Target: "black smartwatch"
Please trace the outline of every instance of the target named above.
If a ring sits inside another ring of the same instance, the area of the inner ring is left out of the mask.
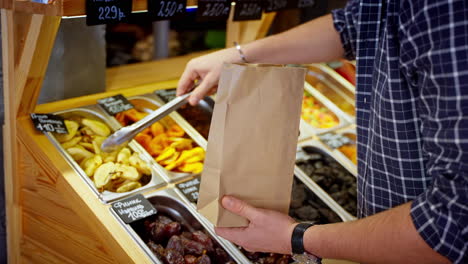
[[[315,224],[309,223],[300,223],[295,226],[292,235],[291,240],[292,254],[292,258],[296,261],[300,263],[309,264],[321,264],[321,258],[306,252],[304,248],[303,240],[305,231],[309,228]]]

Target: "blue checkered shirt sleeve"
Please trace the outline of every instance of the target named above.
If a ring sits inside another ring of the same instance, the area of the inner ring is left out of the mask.
[[[468,114],[468,1],[435,1],[431,4],[423,6],[422,1],[406,1],[408,6],[402,9],[400,26],[402,34],[402,61],[407,61],[404,68],[410,73],[412,84],[418,86],[420,90],[419,110],[421,121],[421,130],[423,141],[423,150],[426,156],[426,170],[432,181],[428,189],[416,198],[412,205],[411,216],[418,231],[424,240],[434,249],[456,263],[468,263]]]
[[[332,12],[334,23],[335,28],[340,35],[340,36],[345,52],[344,57],[350,60],[356,60],[356,50],[357,32],[356,27],[357,21],[357,17],[359,6],[359,1],[352,0],[347,3],[346,8],[334,10]]]

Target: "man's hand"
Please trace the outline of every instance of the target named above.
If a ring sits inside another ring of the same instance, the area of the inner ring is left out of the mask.
[[[225,196],[222,200],[223,207],[236,214],[247,218],[250,222],[247,227],[235,228],[215,228],[216,233],[220,236],[238,245],[251,252],[271,252],[285,254],[291,254],[291,235],[296,224],[294,220],[289,216],[275,211],[256,208],[242,201],[231,196]]]

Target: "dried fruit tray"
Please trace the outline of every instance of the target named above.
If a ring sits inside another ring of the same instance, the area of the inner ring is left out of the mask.
[[[197,165],[202,167],[204,152],[206,148],[206,140],[193,130],[193,129],[178,113],[174,112],[151,126],[150,128],[136,136],[135,139],[149,155],[154,157],[154,165],[167,182],[173,182],[199,174],[197,171],[181,171],[180,168],[187,165],[190,166]],[[131,97],[127,99],[135,106],[135,109],[129,110],[116,115],[116,121],[123,125],[133,123],[125,116],[135,115],[139,115],[153,111],[160,107],[162,104],[154,94],[146,94],[144,95]],[[186,164],[180,160],[185,154],[198,157],[198,161],[190,164]],[[134,122],[139,118],[134,119],[132,118]],[[174,144],[179,145],[173,148]],[[170,152],[175,152],[169,156]],[[177,167],[173,164],[179,164]],[[164,155],[168,156],[165,159]]]
[[[353,175],[347,167],[350,164],[335,155],[330,151],[320,142],[316,140],[310,140],[298,144],[298,151],[296,155],[296,174],[312,189],[330,206],[336,209],[337,213],[346,220],[355,220],[357,203],[357,182],[356,175]]]
[[[308,67],[308,71],[306,76],[306,80],[312,87],[318,91],[338,107],[345,115],[346,120],[350,122],[355,122],[355,98],[354,93],[342,85],[319,67],[314,65]]]
[[[156,215],[145,218],[129,224],[125,224],[116,214],[111,208],[110,211],[148,256],[152,260],[156,263],[179,263],[185,256],[185,261],[202,261],[193,263],[248,263],[248,262],[236,249],[229,245],[226,245],[226,241],[215,235],[213,231],[193,208],[182,203],[178,194],[172,189],[165,189],[144,195],[158,211]],[[206,257],[210,258],[210,262],[206,261]]]
[[[153,188],[158,188],[167,184],[152,165],[151,157],[134,141],[130,142],[125,151],[111,154],[99,153],[98,140],[103,140],[109,133],[119,128],[119,124],[112,119],[108,117],[104,111],[95,105],[62,111],[54,113],[61,116],[70,124],[74,126],[68,135],[53,135],[51,132],[46,134],[68,162],[87,184],[101,202],[106,203],[139,192]],[[96,131],[100,136],[95,133]]]
[[[330,101],[323,95],[306,82],[304,86],[305,91],[304,96],[303,107],[301,116],[299,141],[305,140],[310,138],[316,135],[329,132],[336,129],[341,128],[349,124],[349,122],[346,117],[346,114],[342,112],[339,108]],[[320,128],[319,126],[315,126],[308,122],[305,118],[311,118],[314,120],[317,118],[322,118],[326,121],[322,121],[330,123],[324,128]],[[310,104],[304,100],[311,100],[311,104],[315,104],[312,110],[306,110],[305,105]],[[315,117],[308,117],[312,115]]]

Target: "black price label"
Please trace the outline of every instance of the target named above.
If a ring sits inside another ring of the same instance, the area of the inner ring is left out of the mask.
[[[105,98],[98,100],[98,104],[110,115],[115,115],[118,113],[134,108],[134,107],[123,95],[119,94],[111,97]]]
[[[64,122],[64,120],[62,117],[52,114],[42,114],[34,113],[30,115],[36,129],[43,132],[53,132],[61,134],[68,134],[68,131]]]
[[[138,220],[148,217],[157,213],[157,211],[151,203],[141,194],[135,195],[113,203],[112,204],[112,208],[117,215],[127,224],[131,223]]]
[[[231,5],[231,0],[199,0],[198,3],[197,16],[197,20],[202,21],[210,21],[223,20],[227,20],[229,16]]]
[[[288,9],[297,8],[298,6],[298,0],[273,0],[267,0],[264,2],[265,6],[265,12],[273,12]]]
[[[234,21],[255,20],[261,19],[263,10],[262,3],[261,1],[249,0],[236,0],[236,3],[234,13]]]
[[[186,0],[148,0],[148,8],[150,15],[153,20],[167,20],[172,18],[176,18],[180,17],[185,14],[186,8]]]
[[[132,9],[132,0],[86,0],[86,21],[87,25],[94,25],[114,23],[123,22],[128,20],[131,15]]]
[[[164,89],[162,90],[158,90],[155,92],[157,96],[161,98],[161,100],[162,100],[166,103],[172,100],[176,97],[176,89]]]
[[[189,201],[193,203],[197,203],[199,195],[199,190],[200,186],[201,178],[202,177],[198,176],[193,179],[182,183],[177,184],[176,186],[184,195]]]
[[[314,0],[298,0],[298,6],[299,8],[314,7],[316,5],[316,1]]]

